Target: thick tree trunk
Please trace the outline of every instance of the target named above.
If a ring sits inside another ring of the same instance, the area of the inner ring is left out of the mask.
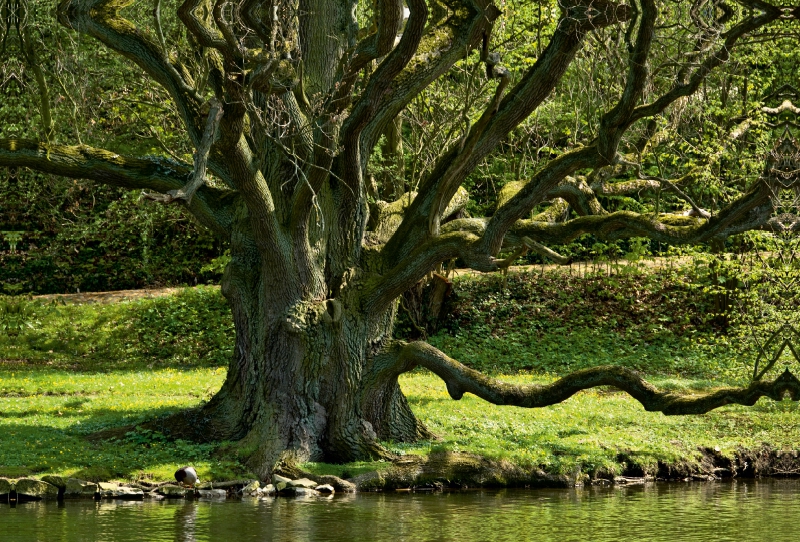
[[[444,275],[437,273],[432,273],[430,277],[423,279],[403,294],[401,304],[415,330],[410,334],[415,338],[426,339],[437,332],[445,314],[446,304],[453,291],[453,283]]]
[[[302,302],[289,307],[276,307],[267,302],[276,285],[267,273],[263,273],[257,249],[246,244],[246,234],[232,244],[232,259],[223,278],[222,290],[231,307],[236,331],[235,351],[222,389],[199,411],[181,414],[165,423],[173,432],[179,430],[187,437],[218,441],[227,440],[236,441],[235,450],[259,477],[266,478],[279,466],[307,461],[337,462],[390,457],[380,440],[406,441],[432,436],[415,418],[399,388],[397,374],[387,374],[382,368],[397,357],[387,348],[394,323],[395,309],[376,315],[366,315],[347,307],[360,305],[356,302],[326,300],[320,303]]]

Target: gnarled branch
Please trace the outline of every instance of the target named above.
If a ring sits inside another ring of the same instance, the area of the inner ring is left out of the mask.
[[[774,400],[781,400],[786,394],[794,401],[800,400],[800,381],[787,370],[774,381],[756,381],[744,388],[723,388],[706,394],[684,395],[659,390],[631,369],[615,366],[603,366],[576,371],[550,384],[517,385],[494,379],[467,367],[426,343],[416,342],[402,346],[397,363],[401,370],[393,369],[398,373],[410,370],[417,366],[424,367],[438,376],[445,382],[449,395],[455,400],[461,399],[465,393],[471,393],[493,404],[531,408],[539,408],[560,403],[581,391],[601,386],[612,386],[625,392],[643,405],[646,411],[659,412],[669,415],[692,415],[705,413],[725,405],[736,404],[751,406],[761,397],[768,397]]]
[[[199,117],[199,110],[202,100],[195,90],[191,87],[157,44],[144,34],[132,23],[119,15],[120,10],[132,3],[132,0],[62,0],[58,7],[58,19],[63,25],[94,37],[113,50],[118,52],[138,65],[170,94],[175,103],[194,144],[199,144],[202,135]]]
[[[640,105],[634,109],[628,120],[629,124],[646,117],[651,117],[662,112],[679,98],[692,95],[700,86],[710,72],[728,60],[731,52],[739,40],[753,31],[781,17],[782,11],[775,6],[756,0],[741,0],[741,3],[755,8],[750,16],[735,26],[726,33],[724,43],[697,68],[689,78],[688,82],[677,81],[671,90],[654,101],[648,104]]]
[[[483,36],[490,32],[493,23],[501,13],[489,0],[460,0],[449,2],[447,7],[437,5],[439,0],[433,0],[432,4],[431,15],[439,17],[428,21],[427,30],[420,43],[420,52],[383,90],[378,108],[362,131],[360,147],[364,149],[371,149],[385,129],[409,103],[434,81],[480,44]]]
[[[522,79],[496,106],[492,106],[472,128],[463,144],[457,144],[441,157],[437,165],[419,188],[420,195],[408,213],[407,218],[384,250],[393,264],[403,258],[414,245],[431,236],[437,235],[437,207],[449,199],[466,177],[477,165],[509,132],[527,118],[551,92],[566,71],[588,32],[594,29],[615,24],[630,17],[629,7],[609,2],[590,3],[579,2],[567,7],[546,49]],[[484,241],[487,256],[495,254],[502,243],[502,236],[514,221],[525,214],[534,204],[527,200],[524,205],[506,205],[496,213],[494,223],[486,230],[489,235]],[[552,180],[546,184],[540,197],[567,175],[579,168],[593,165],[594,161],[580,162],[575,169],[561,168],[568,162],[563,159],[551,168],[545,168],[546,174]],[[556,170],[560,175],[549,175]]]
[[[73,178],[80,178],[129,189],[146,189],[164,193],[182,187],[192,173],[187,164],[156,157],[136,158],[123,156],[101,149],[85,146],[50,145],[28,140],[2,139],[0,143],[0,167],[29,167],[38,171]],[[232,217],[227,199],[234,194],[203,186],[196,193],[196,197],[187,203],[188,208],[199,221],[224,239],[229,237]]]

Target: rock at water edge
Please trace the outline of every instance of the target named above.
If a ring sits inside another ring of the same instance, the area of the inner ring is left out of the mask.
[[[313,481],[306,478],[302,478],[297,480],[293,480],[288,483],[289,486],[309,489],[313,489],[319,485],[318,483]]]
[[[256,479],[242,488],[240,492],[243,496],[258,496],[259,492],[260,484]]]
[[[41,480],[55,486],[61,490],[66,489],[66,483],[67,479],[61,476],[52,475],[41,476]]]
[[[98,484],[73,478],[68,478],[65,483],[63,498],[93,498],[99,491]]]
[[[276,487],[272,484],[267,484],[267,485],[259,490],[259,493],[263,495],[270,495],[275,493],[276,491]]]
[[[207,489],[205,490],[198,490],[198,494],[200,498],[209,499],[223,499],[227,498],[227,491],[223,489]]]
[[[144,493],[141,489],[125,487],[110,483],[101,483],[98,484],[99,488],[99,493],[101,497],[106,498],[130,500],[144,500]]]
[[[156,492],[162,495],[167,498],[183,498],[187,495],[187,491],[185,488],[175,485],[164,485],[157,488]]]
[[[55,500],[58,498],[59,488],[42,480],[32,479],[27,479],[23,478],[16,481],[16,490],[19,498],[24,500],[26,498],[30,499]]]

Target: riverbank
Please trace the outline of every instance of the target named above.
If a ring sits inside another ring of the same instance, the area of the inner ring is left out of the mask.
[[[93,481],[156,482],[170,480],[175,469],[192,463],[204,481],[219,481],[251,478],[229,443],[193,443],[134,426],[153,418],[198,405],[210,398],[223,382],[233,334],[217,288],[192,288],[169,296],[106,304],[61,304],[28,302],[20,311],[24,318],[15,338],[0,338],[0,476],[13,478],[51,474]],[[610,389],[587,390],[561,404],[539,409],[492,406],[468,394],[458,402],[451,400],[442,381],[429,373],[417,371],[403,376],[400,383],[416,415],[440,438],[414,444],[384,443],[398,455],[398,462],[367,462],[342,465],[304,464],[300,468],[313,475],[333,475],[355,481],[364,488],[399,488],[417,485],[556,485],[646,478],[695,479],[797,474],[800,470],[796,457],[800,441],[795,402],[761,400],[753,407],[730,406],[699,416],[672,417],[647,412],[629,396]],[[511,382],[546,383],[573,369],[610,362],[634,366],[659,388],[696,394],[745,381],[748,369],[736,330],[718,331],[713,321],[702,321],[703,300],[685,279],[650,270],[637,275],[587,279],[553,273],[459,279],[450,320],[431,341],[464,362]]]

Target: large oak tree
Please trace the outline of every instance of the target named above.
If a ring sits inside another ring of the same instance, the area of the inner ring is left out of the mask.
[[[517,386],[496,381],[466,367],[426,343],[394,341],[392,335],[399,297],[444,263],[457,259],[479,272],[503,269],[525,250],[559,260],[555,247],[588,232],[601,238],[648,237],[675,244],[706,242],[770,224],[776,175],[767,174],[711,216],[681,188],[692,180],[692,171],[674,180],[645,174],[637,160],[659,134],[657,121],[701,89],[710,74],[728,61],[739,43],[796,18],[796,11],[757,0],[687,2],[574,0],[542,5],[554,17],[551,24],[537,26],[537,48],[512,57],[530,67],[504,65],[495,27],[504,14],[489,0],[378,0],[364,7],[353,0],[186,0],[171,13],[156,0],[149,32],[122,13],[138,7],[129,0],[61,0],[57,12],[60,23],[129,59],[166,92],[195,151],[193,163],[151,156],[126,156],[105,148],[54,143],[44,78],[40,81],[44,123],[41,140],[23,139],[6,132],[0,142],[0,167],[21,168],[148,191],[151,199],[180,205],[230,245],[231,258],[221,282],[236,328],[235,352],[222,389],[205,406],[163,422],[207,438],[238,441],[240,453],[262,477],[281,463],[314,460],[342,461],[389,456],[380,440],[407,441],[431,436],[412,413],[398,385],[399,375],[422,365],[441,377],[455,400],[468,391],[496,404],[536,407],[552,404],[592,386],[613,385],[626,390],[649,410],[695,414],[732,402],[751,404],[761,396],[800,398],[800,383],[788,373],[776,380],[694,398],[662,392],[625,368],[597,368],[574,373],[548,386]],[[616,73],[613,81],[598,82],[602,95],[590,116],[592,137],[543,161],[531,176],[503,191],[492,217],[463,217],[465,180],[546,102],[585,47],[594,47]],[[468,84],[451,73],[462,62],[480,62],[486,83],[478,112],[465,108],[459,132],[436,155],[415,187],[401,182],[382,189],[373,184],[368,166],[382,134],[397,133],[399,115],[436,82]],[[655,188],[670,192],[691,208],[689,214],[606,212],[599,197]],[[5,36],[18,38],[22,57],[35,66],[36,52],[24,27],[24,1],[5,1]],[[165,34],[161,21],[170,15],[183,30]],[[735,141],[748,127],[740,121],[730,135]],[[531,218],[531,211],[545,201],[550,207]]]

